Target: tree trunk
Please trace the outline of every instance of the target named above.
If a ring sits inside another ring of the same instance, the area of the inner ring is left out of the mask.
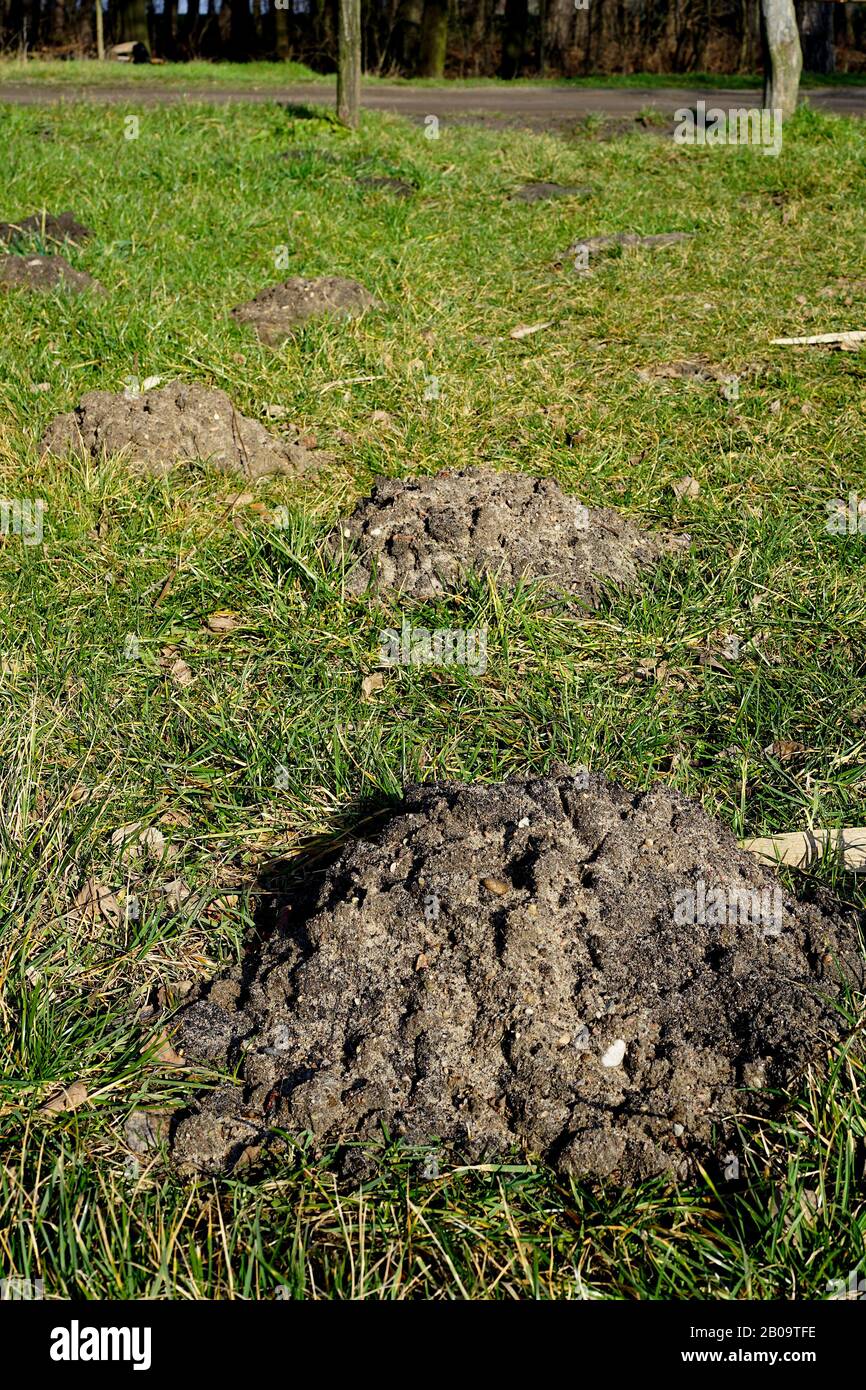
[[[176,31],[176,10],[177,0],[164,0],[162,15],[154,17],[154,48],[163,59],[175,60],[177,56]]]
[[[444,74],[448,28],[448,0],[426,0],[421,28],[419,61],[417,75],[423,77],[442,78]]]
[[[414,73],[418,67],[421,26],[423,19],[423,0],[402,0],[397,13],[394,53],[396,60],[405,72]]]
[[[275,45],[276,55],[279,60],[284,61],[290,57],[291,47],[288,6],[289,0],[284,3],[275,4]]]
[[[804,68],[808,72],[828,74],[835,72],[834,13],[837,5],[831,0],[797,0],[797,10]]]
[[[147,8],[147,0],[125,0],[118,7],[118,14],[117,19],[118,31],[114,42],[127,42],[138,41],[148,47],[149,43]]]
[[[802,55],[793,0],[761,0],[762,22],[762,34],[765,52],[764,108],[770,110],[779,110],[785,119],[793,114],[796,108],[800,74],[802,67]]]
[[[95,22],[96,34],[97,56],[100,61],[104,60],[105,55],[104,38],[104,22],[102,0],[95,0]]]
[[[337,112],[339,120],[352,129],[357,128],[359,120],[361,77],[361,0],[339,0],[338,59],[337,86]]]
[[[522,68],[526,32],[528,20],[528,0],[506,0],[503,31],[500,76],[509,79],[519,76]]]

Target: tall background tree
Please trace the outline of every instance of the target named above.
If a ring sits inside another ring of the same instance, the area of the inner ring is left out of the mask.
[[[114,0],[112,10],[115,23],[114,37],[116,42],[128,42],[139,41],[149,47],[148,0]]]
[[[543,60],[548,76],[606,72],[757,72],[762,68],[761,0],[589,0],[585,8],[576,8],[575,0],[362,0],[361,37],[365,65],[370,72],[440,76],[538,75]],[[278,11],[273,0],[209,0],[203,15],[197,0],[113,0],[105,15],[105,44],[131,39],[149,43],[152,53],[165,58],[292,58],[325,72],[337,69],[339,0],[290,0]],[[6,52],[60,50],[84,53],[96,51],[96,0],[0,0],[0,45]],[[805,69],[815,72],[862,71],[866,83],[866,3],[835,3],[831,0],[792,0],[799,23]]]
[[[808,71],[829,74],[835,71],[835,15],[838,0],[797,0],[796,8],[803,58],[803,66]]]
[[[358,127],[360,111],[361,63],[361,0],[338,0],[339,8],[337,91],[337,113],[340,120],[351,128]]]
[[[449,9],[448,0],[425,0],[421,27],[419,55],[417,69],[417,75],[432,78],[440,78],[444,77],[447,46]]]
[[[501,44],[501,57],[499,75],[509,80],[520,75],[523,67],[523,57],[528,25],[528,0],[505,0],[504,21]]]
[[[802,64],[802,54],[794,0],[761,0],[762,12],[762,33],[765,50],[764,75],[764,108],[781,111],[783,117],[791,116],[796,108]]]

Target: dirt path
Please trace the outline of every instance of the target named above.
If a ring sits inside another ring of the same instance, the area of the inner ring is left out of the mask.
[[[366,108],[390,111],[420,119],[432,113],[441,118],[475,115],[486,120],[555,125],[576,121],[592,113],[610,118],[633,117],[648,106],[668,115],[703,98],[707,105],[727,108],[759,105],[760,93],[756,90],[672,88],[640,89],[573,88],[549,86],[458,86],[438,88],[381,83],[364,87],[363,103]],[[205,85],[172,86],[131,81],[109,85],[79,86],[25,82],[0,83],[0,102],[21,105],[42,105],[83,101],[114,104],[147,105],[199,102],[215,104],[283,102],[297,104],[333,104],[333,85],[321,83],[296,83],[282,87]],[[866,115],[866,86],[860,87],[810,89],[806,95],[813,107],[839,114]]]

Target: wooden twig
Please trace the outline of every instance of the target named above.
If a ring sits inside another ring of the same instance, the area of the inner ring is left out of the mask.
[[[866,872],[866,827],[848,827],[839,829],[793,832],[741,841],[741,847],[760,858],[777,864],[803,868],[810,866],[826,856],[838,855],[842,867],[849,872]]]
[[[773,339],[770,344],[787,346],[800,345],[823,345],[854,346],[866,341],[866,331],[860,330],[847,330],[837,333],[830,333],[807,336]]]

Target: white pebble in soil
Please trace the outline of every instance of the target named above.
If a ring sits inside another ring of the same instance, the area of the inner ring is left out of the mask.
[[[622,1039],[617,1039],[604,1053],[601,1058],[602,1066],[608,1068],[615,1068],[621,1065],[625,1055],[626,1047],[626,1042]]]

